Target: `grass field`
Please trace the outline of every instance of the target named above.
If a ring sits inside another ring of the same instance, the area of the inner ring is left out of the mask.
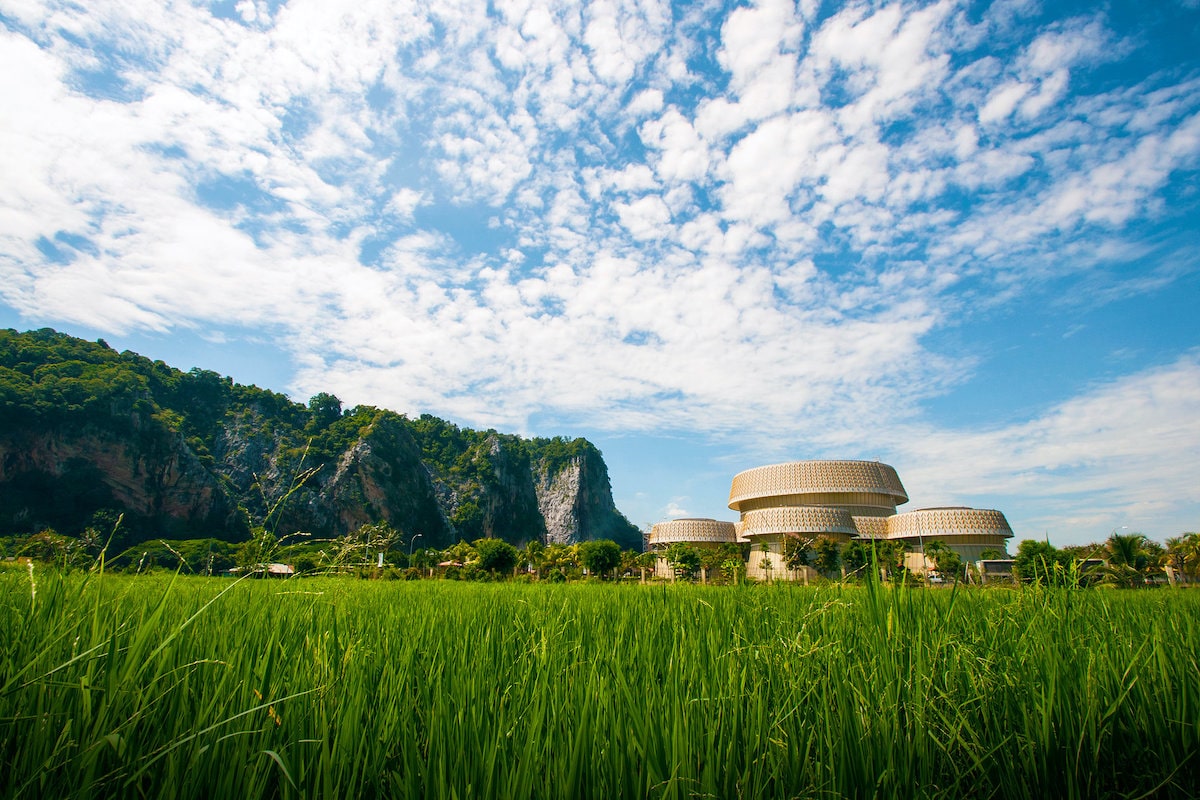
[[[182,578],[8,573],[0,575],[0,795],[7,797],[752,797],[1190,797],[1200,792],[1200,591],[922,590],[851,588],[463,584],[451,582],[390,583],[324,579],[277,582]]]

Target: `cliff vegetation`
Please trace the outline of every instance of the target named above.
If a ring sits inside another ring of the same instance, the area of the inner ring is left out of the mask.
[[[132,352],[44,329],[25,333],[0,329],[0,534],[30,534],[49,529],[72,536],[94,536],[111,529],[120,516],[115,548],[153,537],[243,542],[256,530],[334,538],[374,523],[388,523],[406,540],[436,547],[493,536],[522,547],[530,541],[571,543],[602,538],[640,547],[640,533],[614,507],[607,470],[600,452],[587,439],[526,439],[492,430],[477,431],[425,414],[416,419],[371,405],[345,408],[336,396],[321,392],[302,405],[286,396],[201,369],[183,371]]]

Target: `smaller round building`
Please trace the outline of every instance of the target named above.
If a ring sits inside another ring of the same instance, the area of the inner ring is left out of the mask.
[[[935,541],[940,541],[949,547],[965,561],[971,562],[981,560],[985,550],[1006,550],[1007,542],[1014,534],[1004,515],[999,510],[962,507],[936,507],[903,512],[887,519],[887,539],[902,541],[909,551],[908,568],[922,573],[930,566],[924,557],[925,547]]]
[[[701,549],[715,549],[726,543],[734,543],[738,541],[734,523],[705,518],[684,518],[659,522],[652,526],[648,541],[649,550],[661,553],[655,565],[655,577],[671,577],[671,570],[662,554],[670,545],[677,543],[685,543]]]

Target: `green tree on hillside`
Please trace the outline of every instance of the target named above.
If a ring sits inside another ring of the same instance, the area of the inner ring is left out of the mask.
[[[460,538],[466,539],[482,538],[484,514],[482,510],[477,503],[472,500],[467,500],[459,505],[450,517],[450,521],[454,526]]]
[[[553,477],[569,462],[582,457],[595,448],[587,439],[579,438],[569,440],[563,437],[533,438],[527,442],[528,451],[531,458],[541,463],[549,476]]]
[[[342,417],[342,403],[340,399],[333,395],[325,392],[321,392],[311,397],[308,403],[308,407],[311,414],[311,432],[323,430]]]

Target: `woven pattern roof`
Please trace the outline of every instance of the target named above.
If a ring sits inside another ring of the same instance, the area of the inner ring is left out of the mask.
[[[774,534],[792,533],[809,534],[845,534],[853,536],[859,533],[850,514],[845,509],[831,508],[791,506],[786,507],[761,509],[747,512],[743,515],[742,535],[750,537]]]
[[[738,510],[745,500],[774,496],[857,492],[881,495],[889,502],[897,504],[907,502],[908,498],[894,467],[875,461],[833,460],[812,460],[785,463],[754,468],[737,474],[732,482],[728,507]]]
[[[888,538],[926,537],[949,537],[969,535],[993,535],[1007,538],[1013,536],[1013,532],[1006,519],[1000,511],[988,509],[958,508],[933,508],[906,512],[887,518]]]
[[[888,517],[854,516],[853,519],[860,537],[872,539],[883,539],[887,537],[888,533]]]
[[[712,542],[723,543],[736,541],[735,527],[734,523],[707,519],[677,519],[657,523],[652,527],[649,538],[649,544],[669,544],[677,542]]]

